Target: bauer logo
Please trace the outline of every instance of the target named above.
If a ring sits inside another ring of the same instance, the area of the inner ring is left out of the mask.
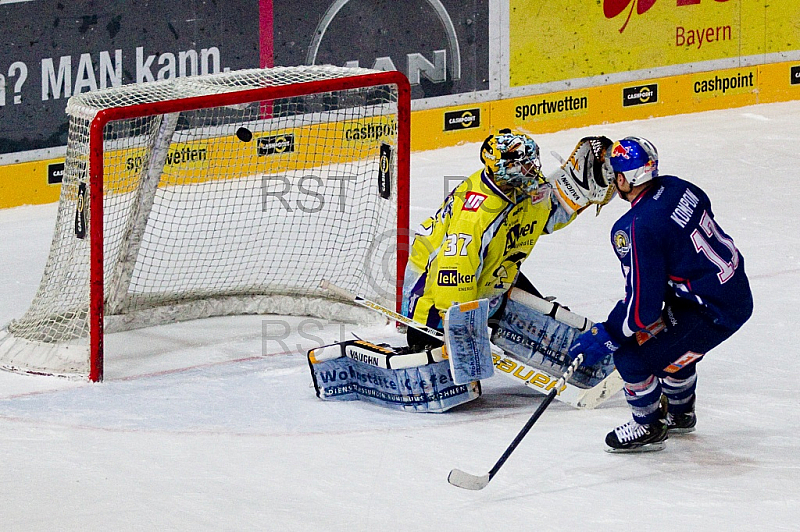
[[[791,85],[800,84],[800,66],[793,66],[790,71],[791,75],[790,81]]]
[[[623,106],[625,107],[656,103],[658,100],[658,84],[653,84],[651,85],[623,88]]]
[[[478,108],[471,109],[447,112],[444,115],[444,131],[452,131],[472,128],[476,128],[480,126],[480,109]]]
[[[62,163],[58,163],[48,164],[47,171],[47,183],[51,185],[56,184],[62,183],[64,173],[65,165],[62,161]]]
[[[262,137],[258,138],[258,142],[257,155],[260,156],[293,152],[295,151],[294,134],[284,134],[286,135],[281,135]]]

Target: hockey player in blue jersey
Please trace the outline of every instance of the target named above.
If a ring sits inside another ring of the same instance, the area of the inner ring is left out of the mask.
[[[727,339],[745,323],[752,313],[753,301],[741,254],[730,237],[716,224],[708,196],[700,188],[675,176],[659,175],[657,150],[648,140],[638,137],[627,137],[613,144],[606,159],[613,169],[618,196],[631,203],[631,208],[612,226],[611,241],[626,280],[626,297],[617,303],[605,321],[577,338],[571,348],[570,355],[584,354],[583,364],[591,364],[612,353],[616,367],[625,382],[625,396],[634,419],[607,434],[606,443],[610,452],[661,450],[669,433],[688,433],[695,429],[696,364],[712,349]]]

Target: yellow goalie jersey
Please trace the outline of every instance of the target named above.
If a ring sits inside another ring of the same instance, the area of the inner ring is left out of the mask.
[[[441,328],[440,312],[447,310],[451,305],[483,298],[489,299],[491,315],[517,277],[521,263],[528,257],[540,235],[563,228],[575,218],[576,214],[567,212],[555,198],[549,185],[541,185],[533,197],[526,195],[515,202],[500,190],[481,170],[473,174],[450,193],[434,216],[422,222],[416,231],[405,273],[403,292],[403,314],[431,327]]]

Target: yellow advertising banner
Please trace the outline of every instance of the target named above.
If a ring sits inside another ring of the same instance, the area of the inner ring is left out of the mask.
[[[800,2],[796,0],[597,0],[589,2],[570,0],[510,0],[509,32],[510,54],[509,78],[511,87],[531,85],[663,67],[677,67],[670,74],[687,73],[691,67],[696,72],[698,63],[747,57],[796,50],[800,50]]]

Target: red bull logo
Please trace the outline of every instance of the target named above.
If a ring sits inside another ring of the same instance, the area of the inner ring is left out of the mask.
[[[618,157],[622,157],[626,159],[630,159],[630,155],[628,149],[619,142],[615,142],[611,149],[611,157],[613,158]]]

